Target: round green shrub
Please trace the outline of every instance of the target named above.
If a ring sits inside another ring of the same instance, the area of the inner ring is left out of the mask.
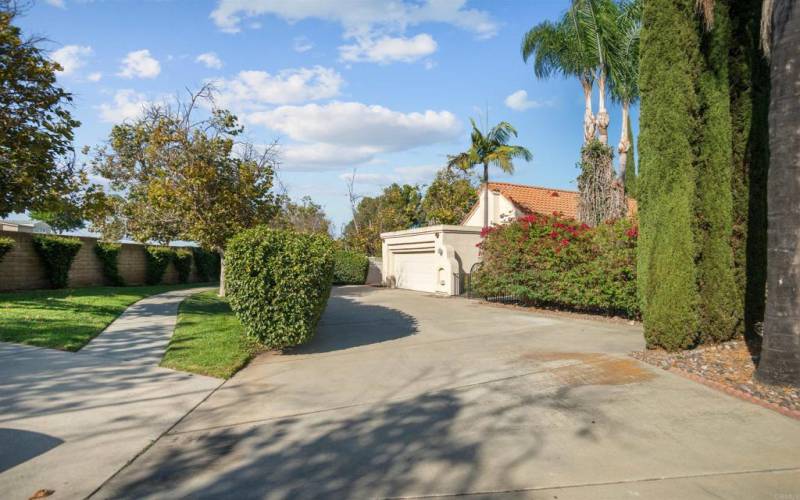
[[[49,280],[53,288],[63,288],[67,286],[69,270],[74,259],[83,244],[79,239],[66,237],[47,235],[35,235],[32,241],[34,248],[44,265]]]
[[[192,252],[198,277],[201,282],[217,281],[219,277],[220,259],[218,253],[198,247],[192,247]]]
[[[180,283],[187,283],[190,277],[192,261],[192,252],[187,249],[179,249],[174,252],[173,258],[173,262],[177,271]]]
[[[270,348],[284,348],[306,343],[313,337],[316,325],[325,307],[332,285],[334,254],[333,242],[327,236],[315,234],[302,234],[286,230],[276,230],[261,226],[240,233],[229,242],[225,255],[227,295],[231,306],[248,334]]]
[[[107,282],[114,286],[124,286],[124,281],[119,273],[118,266],[118,259],[122,246],[118,243],[98,241],[94,247],[94,251],[96,255],[101,262],[103,275]]]
[[[146,264],[146,284],[153,285],[161,283],[164,274],[175,252],[170,247],[145,246]]]
[[[335,252],[334,257],[334,267],[333,282],[335,285],[358,284],[364,284],[366,280],[369,263],[368,257],[363,254],[340,249]]]
[[[16,243],[14,239],[5,237],[0,237],[0,261],[4,256],[4,255],[12,249]]]

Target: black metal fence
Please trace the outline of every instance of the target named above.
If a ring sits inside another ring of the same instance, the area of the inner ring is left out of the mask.
[[[474,278],[482,263],[478,262],[472,266],[469,273],[464,276],[463,282],[464,286],[462,286],[459,295],[464,294],[467,298],[474,299],[474,298],[481,299],[491,302],[510,304],[516,304],[521,303],[521,300],[516,296],[512,294],[505,294],[486,297],[475,292],[474,287]]]

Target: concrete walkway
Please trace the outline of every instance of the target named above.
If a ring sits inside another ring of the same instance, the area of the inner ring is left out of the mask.
[[[39,489],[55,490],[53,498],[82,498],[88,495],[171,427],[221,384],[221,380],[159,368],[158,364],[172,334],[178,305],[187,296],[199,289],[171,292],[142,300],[134,305],[104,332],[78,353],[72,353],[5,343],[0,343],[0,498],[26,499]]]
[[[600,499],[797,498],[800,493],[800,422],[630,359],[626,353],[643,347],[639,326],[537,314],[397,290],[345,287],[335,289],[313,342],[288,354],[263,354],[212,395],[97,493],[96,498],[412,498],[469,494],[471,498]]]
[[[101,333],[80,350],[80,354],[88,354],[108,357],[118,361],[132,362],[144,366],[159,366],[175,328],[179,305],[188,296],[215,288],[192,288],[172,291],[146,298],[132,305],[118,318]]]

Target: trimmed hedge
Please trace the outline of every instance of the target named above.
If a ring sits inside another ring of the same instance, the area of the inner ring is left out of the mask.
[[[175,253],[173,249],[167,247],[145,246],[146,264],[146,284],[153,285],[161,283],[164,274]]]
[[[16,243],[14,239],[5,237],[0,237],[0,261],[4,256],[8,252],[14,247]]]
[[[203,282],[216,281],[219,279],[220,262],[219,254],[199,247],[192,247],[191,249],[199,281]]]
[[[101,262],[103,275],[107,282],[114,286],[124,286],[124,281],[119,273],[118,266],[118,259],[122,246],[118,243],[98,241],[94,247],[94,251],[96,255]]]
[[[187,283],[191,274],[192,258],[192,253],[190,250],[181,248],[174,251],[173,258],[173,262],[177,271],[180,283]]]
[[[67,286],[69,270],[74,259],[83,244],[79,239],[66,237],[47,235],[37,235],[32,238],[33,247],[43,263],[49,280],[53,288],[63,288]]]
[[[532,214],[509,224],[484,230],[484,239],[480,246],[484,263],[473,275],[473,290],[484,297],[513,295],[526,304],[588,312],[638,317],[640,312],[636,283],[636,243],[638,231],[635,221],[627,219],[602,224],[596,228],[554,215],[549,216]]]
[[[361,284],[365,284],[368,271],[369,261],[367,256],[361,253],[344,250],[337,250],[334,255],[334,260],[333,283],[336,285]]]
[[[271,348],[284,348],[306,343],[313,337],[316,325],[324,309],[331,290],[334,261],[334,244],[327,236],[315,234],[302,234],[286,230],[277,230],[260,226],[243,232],[230,240],[225,254],[227,295],[232,308],[243,325],[247,334]]]

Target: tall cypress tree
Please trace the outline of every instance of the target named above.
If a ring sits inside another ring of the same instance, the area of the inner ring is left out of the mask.
[[[733,242],[735,273],[739,295],[737,299],[738,307],[736,315],[741,326],[738,332],[753,336],[755,324],[763,321],[766,277],[766,182],[769,163],[768,132],[769,82],[769,68],[759,46],[760,36],[761,6],[762,0],[738,0],[730,4],[731,37],[729,69],[732,131]]]
[[[643,7],[643,26],[641,38],[640,88],[641,92],[639,197],[641,205],[638,268],[646,342],[651,347],[660,346],[671,350],[689,347],[696,343],[698,328],[698,308],[699,302],[695,262],[696,246],[693,232],[695,196],[695,159],[693,154],[696,126],[694,118],[699,105],[696,88],[699,47],[698,28],[694,0],[647,0]]]
[[[737,322],[737,294],[734,275],[731,241],[732,232],[731,147],[731,127],[728,61],[730,41],[730,29],[727,0],[716,0],[713,25],[710,29],[705,29],[698,19],[698,26],[701,44],[700,50],[698,88],[699,105],[696,123],[696,190],[694,227],[697,254],[696,259],[699,299],[699,342],[728,340],[736,334]]]

